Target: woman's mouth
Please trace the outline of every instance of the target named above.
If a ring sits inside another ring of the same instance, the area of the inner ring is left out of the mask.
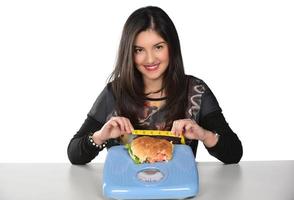
[[[159,67],[160,63],[156,63],[158,64],[147,65],[143,65],[146,70],[149,71],[157,71],[155,70],[159,69]]]

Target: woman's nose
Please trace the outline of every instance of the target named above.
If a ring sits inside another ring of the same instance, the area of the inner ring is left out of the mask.
[[[154,63],[155,59],[155,54],[154,56],[153,52],[147,52],[147,54],[146,58],[147,56],[146,60],[148,64],[150,64]]]

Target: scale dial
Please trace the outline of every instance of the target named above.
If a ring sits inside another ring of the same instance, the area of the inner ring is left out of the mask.
[[[140,171],[137,173],[137,177],[140,181],[149,183],[152,182],[157,182],[161,181],[164,177],[165,176],[164,173],[163,174],[160,170],[153,168],[147,168],[149,169],[144,169]]]

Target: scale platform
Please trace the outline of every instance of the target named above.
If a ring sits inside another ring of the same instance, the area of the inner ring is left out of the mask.
[[[133,160],[130,157],[127,150],[123,145],[111,147],[108,152],[104,166],[103,175],[103,195],[108,198],[113,199],[182,199],[195,196],[198,193],[199,185],[198,173],[195,160],[191,149],[188,145],[174,145],[174,152],[172,160],[165,162],[135,164]]]

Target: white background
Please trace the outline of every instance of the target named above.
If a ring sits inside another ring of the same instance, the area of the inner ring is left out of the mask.
[[[294,96],[292,88],[294,84],[292,68],[294,67],[294,11],[293,1],[278,0],[216,1],[128,1],[109,1],[102,3],[95,1],[52,0],[48,1],[16,1],[12,0],[0,2],[0,103],[0,162],[68,162],[66,151],[68,142],[80,127],[96,98],[103,88],[114,65],[122,27],[128,16],[137,8],[149,5],[157,5],[165,10],[176,25],[180,39],[186,72],[202,79],[208,84],[216,96],[230,125],[243,142],[244,154],[242,160],[271,160],[294,159],[293,148]],[[207,152],[201,144],[197,156],[197,161],[216,161]],[[94,162],[103,162],[106,154],[105,150]]]

